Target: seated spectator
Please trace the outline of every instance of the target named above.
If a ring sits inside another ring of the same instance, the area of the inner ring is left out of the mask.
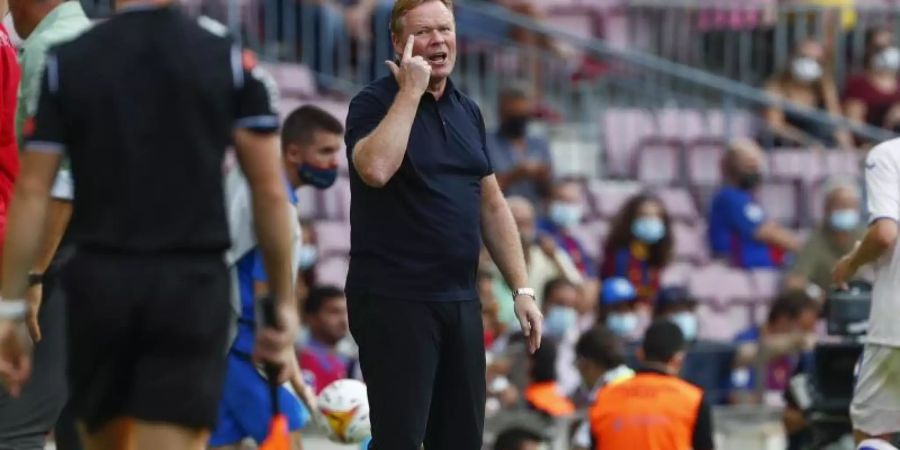
[[[514,84],[501,91],[499,98],[499,129],[488,137],[487,145],[488,153],[500,187],[507,196],[522,196],[537,206],[548,192],[551,179],[551,158],[548,140],[528,135],[528,125],[535,115],[534,96],[527,88]]]
[[[589,412],[592,437],[597,449],[612,450],[651,449],[657,450],[672,449],[712,450],[714,446],[711,408],[702,389],[678,378],[683,364],[686,344],[680,329],[669,321],[654,322],[647,330],[638,354],[642,367],[635,376],[600,390]]]
[[[584,244],[571,234],[572,230],[581,223],[584,214],[582,202],[582,186],[576,180],[565,180],[557,183],[553,186],[549,204],[547,208],[547,216],[539,222],[540,230],[556,239],[558,244],[565,250],[581,273],[586,277],[596,275],[595,261],[586,253]]]
[[[704,389],[709,403],[713,405],[726,403],[728,396],[728,390],[734,358],[734,346],[727,343],[699,339],[699,322],[697,314],[697,302],[684,287],[671,286],[662,289],[654,306],[654,320],[669,320],[679,326],[688,344],[684,365],[681,375],[683,379]]]
[[[643,306],[649,307],[655,298],[660,285],[661,273],[672,258],[674,243],[669,215],[661,201],[653,195],[643,194],[632,197],[626,202],[613,220],[611,229],[604,246],[603,262],[600,273],[601,280],[617,277],[626,278],[637,290],[637,296]]]
[[[557,359],[557,377],[559,385],[565,393],[572,392],[580,383],[578,374],[574,366],[575,361],[574,346],[580,332],[581,332],[579,314],[577,306],[583,302],[581,292],[576,285],[562,278],[555,278],[546,283],[543,294],[544,335],[553,339],[559,343]]]
[[[841,107],[836,86],[825,61],[825,52],[821,44],[813,40],[804,40],[797,45],[787,68],[766,83],[765,90],[775,98],[788,101],[798,107],[821,110],[837,117],[841,116]],[[838,145],[844,148],[852,148],[853,144],[851,136],[847,131],[782,109],[776,106],[771,106],[765,109],[764,116],[768,135],[762,139],[767,146],[833,147]]]
[[[731,143],[722,161],[721,167],[726,185],[719,190],[712,200],[708,222],[708,236],[712,253],[717,258],[725,259],[734,266],[744,268],[759,268],[776,267],[782,265],[784,251],[794,251],[800,246],[792,233],[774,221],[766,217],[764,206],[757,203],[753,198],[755,190],[761,182],[762,151],[755,142],[742,138]]]
[[[544,440],[538,433],[522,428],[510,428],[499,433],[494,443],[493,450],[540,450],[543,448]]]
[[[634,371],[625,364],[625,350],[622,341],[613,333],[603,326],[598,325],[581,334],[575,347],[576,358],[575,364],[581,377],[582,384],[577,392],[573,396],[576,407],[585,408],[592,405],[600,389],[607,385],[614,384],[628,379],[634,376]],[[572,448],[578,450],[591,450],[590,424],[586,421],[582,421],[577,427],[572,439]]]
[[[606,280],[602,283],[600,297],[600,304],[598,312],[598,323],[603,324],[620,338],[626,341],[634,341],[639,334],[640,318],[637,311],[637,292],[627,279],[619,277],[614,277]]]
[[[336,287],[326,286],[312,288],[303,308],[303,320],[309,331],[309,338],[300,350],[298,356],[304,377],[308,384],[318,393],[332,382],[341,379],[347,378],[353,363],[350,359],[338,351],[338,344],[349,334],[346,299],[342,290]]]
[[[499,304],[494,296],[493,289],[494,280],[492,274],[487,271],[479,271],[477,288],[482,307],[482,315],[484,334],[485,348],[490,350],[495,340],[505,333],[506,327],[500,322],[499,315]]]
[[[844,101],[846,114],[849,119],[859,122],[863,122],[876,127],[890,128],[887,122],[888,112],[894,107],[900,105],[900,83],[898,83],[898,70],[900,70],[900,52],[894,42],[894,35],[890,30],[882,28],[869,30],[866,34],[866,47],[863,60],[865,71],[850,78],[847,82],[844,94]]]
[[[566,396],[557,383],[556,363],[557,359],[557,343],[551,339],[545,339],[539,349],[529,357],[529,383],[524,392],[524,397],[529,407],[538,412],[550,418],[561,417],[571,415],[575,412],[575,406]]]
[[[861,218],[860,194],[857,187],[850,183],[833,183],[827,189],[824,208],[825,212],[823,223],[811,233],[802,249],[798,252],[787,277],[786,283],[789,288],[804,289],[811,283],[815,284],[823,295],[832,288],[832,270],[836,262],[853,248],[856,242],[861,239],[865,231]]]
[[[801,290],[793,290],[781,294],[772,304],[766,323],[760,326],[754,326],[738,334],[734,341],[738,346],[732,377],[733,400],[740,403],[749,402],[755,403],[764,400],[755,395],[759,386],[767,393],[774,393],[779,399],[803,354],[812,350],[816,341],[815,329],[818,321],[819,311],[818,303]],[[756,371],[763,369],[765,378],[757,382]]]

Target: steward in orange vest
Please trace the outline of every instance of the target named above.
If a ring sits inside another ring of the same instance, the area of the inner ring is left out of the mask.
[[[589,412],[591,431],[595,450],[714,450],[711,410],[700,388],[678,378],[684,356],[685,340],[680,328],[670,321],[658,321],[648,328],[638,356],[645,368],[633,377],[619,383],[609,385],[600,390]]]

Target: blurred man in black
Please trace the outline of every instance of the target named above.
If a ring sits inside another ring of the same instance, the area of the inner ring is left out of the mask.
[[[37,253],[47,209],[49,190],[64,153],[70,157],[76,195],[68,235],[78,251],[63,273],[63,284],[72,307],[68,310],[70,400],[87,449],[204,449],[208,429],[214,425],[225,366],[229,312],[229,280],[223,254],[230,244],[223,197],[222,160],[226,146],[233,143],[252,191],[256,231],[277,309],[278,326],[258,329],[254,358],[283,367],[279,378],[287,379],[297,321],[291,269],[291,214],[283,179],[277,133],[278,117],[272,106],[276,97],[257,68],[253,56],[231,43],[220,30],[206,29],[165,0],[140,1],[118,0],[119,14],[70,42],[54,48],[48,56],[37,114],[27,134],[22,170],[12,206],[3,265],[3,299],[0,303],[0,381],[15,395],[29,376],[31,351],[25,323],[27,274]]]

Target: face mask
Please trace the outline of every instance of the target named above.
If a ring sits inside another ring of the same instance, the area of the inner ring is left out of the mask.
[[[834,210],[830,215],[830,224],[834,229],[842,231],[850,231],[856,228],[860,222],[860,215],[859,211],[852,209]]]
[[[337,177],[338,172],[336,168],[318,168],[302,162],[298,170],[299,177],[304,184],[310,185],[318,189],[325,189],[333,185]]]
[[[621,337],[630,337],[638,325],[638,316],[634,313],[621,313],[617,314],[611,314],[607,316],[606,325],[613,333]]]
[[[791,64],[791,73],[793,78],[798,81],[804,83],[811,83],[817,81],[822,75],[822,67],[815,59],[807,57],[796,57]]]
[[[564,335],[567,331],[575,328],[577,320],[577,313],[573,308],[556,306],[550,308],[544,320],[544,328],[546,333],[551,336],[560,337]]]
[[[570,228],[575,226],[580,222],[582,215],[582,211],[580,205],[561,202],[552,202],[550,206],[550,219],[558,226],[562,228]]]
[[[529,116],[513,116],[503,121],[500,125],[500,132],[503,136],[514,139],[518,139],[525,136],[530,120],[531,120]]]
[[[315,246],[307,244],[301,246],[298,254],[299,258],[299,266],[300,270],[306,270],[314,266],[317,260],[317,251]]]
[[[874,57],[872,61],[872,65],[875,70],[889,72],[897,72],[900,67],[900,51],[895,47],[889,47],[882,50],[877,54]]]
[[[636,219],[633,224],[631,230],[636,238],[647,244],[654,244],[661,240],[665,236],[666,228],[662,219],[655,217],[645,217]]]
[[[693,313],[685,311],[675,314],[670,317],[670,320],[680,328],[686,340],[691,341],[696,338],[698,331],[698,319]]]
[[[747,191],[752,190],[758,186],[762,179],[762,175],[758,172],[748,172],[740,175],[738,181],[738,186],[742,189]]]

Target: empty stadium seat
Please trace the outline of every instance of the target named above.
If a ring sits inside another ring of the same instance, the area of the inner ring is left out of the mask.
[[[810,183],[818,179],[822,176],[822,159],[819,153],[805,149],[777,149],[767,153],[767,161],[768,175],[776,179],[783,180],[798,180],[806,183]]]
[[[693,263],[681,262],[676,261],[667,265],[663,271],[660,282],[662,286],[687,286],[690,274],[696,267]]]
[[[695,222],[700,218],[695,202],[688,190],[681,188],[662,188],[655,191],[655,194],[660,198],[671,218],[682,221]]]
[[[700,110],[684,108],[663,108],[656,111],[655,117],[657,126],[656,129],[656,134],[665,138],[676,139],[680,141],[692,141],[702,137],[708,135],[707,124]]]
[[[854,151],[840,150],[832,150],[824,153],[824,167],[825,171],[829,176],[842,175],[856,177],[861,174],[862,153]]]
[[[799,210],[797,186],[793,183],[789,182],[765,182],[758,189],[755,196],[757,201],[763,208],[766,212],[768,218],[778,221],[780,223],[791,226],[795,226],[799,224],[802,214]]]
[[[719,341],[732,341],[737,334],[744,330],[752,324],[750,313],[747,306],[743,305],[733,305],[726,307],[717,307],[713,305],[705,304],[700,304],[697,309],[697,313],[699,325],[698,335],[701,339],[705,339]]]
[[[678,222],[673,223],[674,248],[674,256],[677,261],[686,261],[696,263],[702,263],[708,260],[708,254],[706,250],[705,233],[705,226],[691,225]]]
[[[596,206],[599,217],[605,219],[610,219],[616,215],[621,207],[627,200],[641,191],[641,186],[636,183],[606,182],[598,180],[592,180],[588,185],[588,192],[594,205]]]
[[[345,283],[349,265],[349,260],[345,257],[330,257],[317,262],[316,267],[316,280],[318,285],[333,285],[343,289]]]
[[[654,185],[670,185],[676,183],[681,177],[681,147],[671,142],[650,141],[641,143],[637,151],[637,156],[635,160],[635,168],[634,172],[638,181],[645,184]]]
[[[772,269],[756,269],[749,272],[753,294],[752,296],[755,301],[762,303],[768,303],[777,295],[780,290],[781,282],[781,274],[778,270]]]
[[[716,263],[698,268],[689,275],[688,284],[689,291],[701,302],[711,302],[718,305],[741,304],[747,304],[752,298],[753,292],[749,276],[746,272]]]
[[[601,128],[604,132],[605,152],[607,159],[607,168],[610,174],[618,176],[624,176],[628,175],[638,143],[647,137],[653,134],[654,122],[647,111],[636,108],[611,108],[606,110],[601,119]]]
[[[348,256],[350,249],[350,226],[349,222],[339,221],[318,221],[314,223],[317,248],[320,258],[324,258],[332,256]]]
[[[689,184],[696,186],[718,186],[722,182],[720,166],[720,162],[725,150],[723,144],[703,143],[696,143],[686,148],[686,173]]]

